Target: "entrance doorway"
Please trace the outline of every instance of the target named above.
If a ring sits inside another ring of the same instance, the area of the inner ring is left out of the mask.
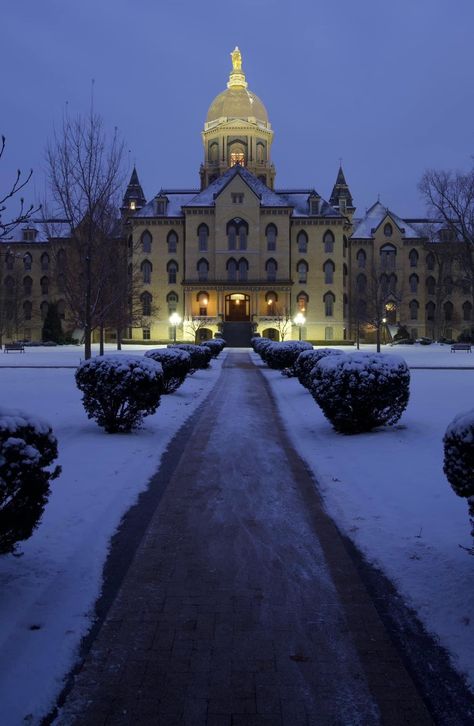
[[[250,319],[250,296],[242,293],[234,293],[225,296],[225,317],[226,321],[240,322],[249,321]]]

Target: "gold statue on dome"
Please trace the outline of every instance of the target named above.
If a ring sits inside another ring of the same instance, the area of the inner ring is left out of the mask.
[[[237,45],[234,50],[234,51],[231,52],[232,63],[234,72],[235,71],[240,71],[242,67],[242,58],[241,53]]]

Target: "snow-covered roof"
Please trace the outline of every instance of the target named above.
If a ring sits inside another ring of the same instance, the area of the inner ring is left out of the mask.
[[[352,239],[371,239],[386,217],[389,217],[392,222],[397,226],[404,237],[416,239],[420,238],[421,233],[405,220],[404,220],[387,208],[381,202],[377,201],[367,212],[364,218],[357,221],[354,231],[351,236]]]
[[[273,191],[243,166],[237,164],[230,168],[221,176],[215,180],[205,189],[198,194],[189,202],[187,206],[213,206],[217,197],[236,176],[240,176],[243,180],[260,200],[261,206],[278,207],[285,207],[289,206],[288,201]]]
[[[198,190],[168,190],[164,189],[156,196],[166,197],[168,201],[166,212],[166,217],[182,217],[183,215],[182,207],[186,205],[198,192]],[[133,218],[148,218],[157,216],[157,212],[155,198],[148,202],[145,206],[133,215]]]
[[[14,228],[7,238],[0,239],[0,243],[8,245],[11,244],[45,244],[52,238],[67,238],[70,234],[71,229],[70,224],[65,220],[31,220]],[[26,238],[31,230],[36,233],[31,239]]]
[[[289,206],[293,207],[293,217],[302,217],[315,216],[309,214],[308,199],[311,194],[314,194],[314,190],[307,189],[309,190],[277,190],[275,193],[287,200]],[[334,218],[342,218],[343,216],[340,212],[333,207],[325,200],[321,198],[321,202],[319,216]]]

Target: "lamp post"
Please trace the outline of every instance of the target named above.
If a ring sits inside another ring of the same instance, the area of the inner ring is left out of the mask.
[[[294,324],[298,326],[299,332],[299,339],[301,342],[302,336],[302,326],[305,324],[306,320],[305,316],[300,312],[295,315],[295,316],[293,320]]]
[[[177,326],[181,323],[181,316],[176,312],[174,312],[170,315],[169,320],[170,326],[172,327],[173,331],[173,341],[175,344],[176,340],[176,330]]]

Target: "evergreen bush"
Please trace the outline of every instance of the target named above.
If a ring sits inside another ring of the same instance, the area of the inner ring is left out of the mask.
[[[198,344],[188,343],[190,344],[183,343],[169,344],[168,349],[176,349],[183,350],[190,355],[191,361],[190,375],[194,374],[197,369],[204,369],[209,366],[212,355],[209,348]]]
[[[408,404],[410,374],[405,362],[400,356],[357,352],[344,355],[329,355],[321,359],[313,369],[311,392],[325,415],[336,430],[342,433],[355,433],[367,431],[379,426],[396,424]]]
[[[163,373],[163,394],[168,394],[177,390],[182,384],[190,371],[191,365],[191,357],[187,352],[177,349],[161,348],[152,350],[145,352],[145,357],[149,358],[161,364]]]
[[[201,345],[207,347],[211,352],[213,358],[216,358],[218,356],[225,346],[225,342],[222,338],[220,339],[211,339],[203,342]]]
[[[309,390],[312,384],[312,378],[311,373],[313,368],[322,358],[332,354],[339,355],[344,355],[344,352],[340,350],[329,348],[316,349],[302,351],[297,358],[294,365],[295,373],[300,383]]]
[[[38,525],[50,492],[50,482],[60,474],[61,466],[51,467],[58,454],[57,443],[51,428],[47,423],[18,411],[0,409],[0,554],[13,552],[17,542],[28,539]]]
[[[42,328],[42,342],[54,342],[60,344],[64,342],[64,335],[61,322],[58,311],[57,303],[51,302],[49,305]]]
[[[466,498],[468,502],[472,536],[474,537],[474,409],[457,415],[449,425],[443,438],[444,450],[444,472],[452,488],[458,496]]]
[[[77,386],[83,393],[82,401],[88,417],[93,419],[109,433],[128,432],[140,425],[144,417],[155,412],[159,404],[163,386],[163,373],[162,366],[153,360],[138,356],[112,355],[110,356],[99,356],[83,362],[76,371],[75,377]]]
[[[285,375],[292,376],[296,375],[295,370],[295,363],[300,353],[305,350],[312,351],[313,349],[312,345],[304,341],[284,341],[273,343],[271,347],[267,347],[264,352],[265,356],[265,361],[270,368],[284,371]]]

